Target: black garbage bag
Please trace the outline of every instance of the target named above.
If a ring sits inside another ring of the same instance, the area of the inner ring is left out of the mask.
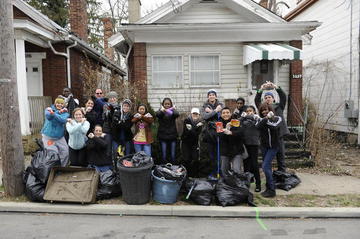
[[[122,192],[121,191],[120,179],[118,174],[111,170],[106,170],[108,171],[102,172],[100,174],[100,179],[97,191],[96,196],[98,200],[107,199],[115,197],[121,196]]]
[[[186,199],[190,198],[193,202],[199,205],[203,205],[207,206],[211,204],[213,200],[215,193],[215,188],[216,182],[205,179],[201,179],[197,178],[199,179],[190,179],[186,180],[185,185],[185,187],[188,193]]]
[[[216,186],[216,194],[218,202],[224,207],[229,206],[237,205],[242,203],[246,203],[251,206],[255,206],[253,201],[254,197],[252,193],[249,190],[250,182],[252,175],[251,173],[243,173],[239,174],[231,172],[223,178],[221,178]]]
[[[294,173],[290,173],[279,171],[274,171],[273,174],[273,178],[276,188],[281,189],[287,191],[291,190],[291,189],[296,187],[297,185],[301,183],[301,181],[299,177],[295,174]]]
[[[25,185],[25,194],[29,200],[37,202],[43,202],[44,200],[43,198],[44,196],[46,185],[42,183],[33,175],[31,166],[30,168],[29,166],[25,171],[23,177],[23,178]]]
[[[167,180],[171,180],[181,182],[186,178],[187,172],[185,167],[181,165],[173,165],[169,163],[168,164],[158,165],[155,167],[154,171],[154,175],[160,178],[163,178]]]
[[[61,166],[61,162],[58,153],[52,150],[43,149],[36,152],[33,156],[31,162],[31,166],[35,176],[41,183],[46,184],[47,181],[50,173],[51,169],[56,166]]]
[[[119,158],[118,160],[118,164],[119,164],[123,167],[142,167],[146,165],[154,163],[152,157],[147,155],[145,152],[141,151],[134,154],[131,154],[124,157]]]

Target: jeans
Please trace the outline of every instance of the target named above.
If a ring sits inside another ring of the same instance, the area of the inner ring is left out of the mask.
[[[110,170],[114,169],[113,168],[113,166],[109,165],[100,166],[92,165],[88,165],[88,168],[95,168],[97,172],[104,172]]]
[[[281,171],[285,172],[286,171],[285,158],[285,145],[283,137],[282,136],[279,140],[279,149],[276,155],[277,160],[278,170]]]
[[[135,152],[138,152],[143,151],[149,156],[151,156],[151,144],[134,144]]]
[[[174,141],[160,141],[161,148],[162,152],[162,159],[163,163],[168,163],[167,158],[167,149],[169,145],[170,147],[170,149],[171,163],[174,164],[176,163],[176,140]]]
[[[116,155],[118,147],[121,145],[125,146],[125,150],[124,152],[125,156],[131,154],[133,150],[133,142],[131,141],[125,141],[124,143],[120,143],[120,144],[115,141],[112,141],[112,148],[114,155]]]
[[[261,181],[260,177],[258,161],[258,148],[260,148],[256,145],[245,145],[246,148],[248,152],[249,156],[248,158],[244,160],[244,171],[246,172],[250,172],[255,175],[254,176],[256,183],[256,185],[261,185]]]
[[[275,190],[275,186],[273,181],[272,172],[272,161],[278,151],[278,148],[263,148],[261,149],[263,156],[263,161],[262,168],[264,173],[266,177],[266,188],[271,190]]]
[[[221,174],[224,178],[225,175],[228,175],[228,172],[231,168],[231,161],[232,163],[232,167],[233,171],[240,174],[243,170],[243,159],[242,159],[240,154],[236,155],[232,158],[222,155],[221,158]]]

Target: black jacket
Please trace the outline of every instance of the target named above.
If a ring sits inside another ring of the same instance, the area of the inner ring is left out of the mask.
[[[248,115],[244,117],[240,117],[240,123],[241,127],[243,130],[244,139],[244,143],[247,145],[260,145],[260,133],[257,127],[256,128],[256,123],[259,121],[255,119],[253,115]]]
[[[200,120],[196,122],[193,121],[193,120],[190,115],[189,117],[184,120],[183,132],[181,138],[183,143],[189,144],[193,144],[198,145],[198,139],[201,132],[202,126],[197,126],[197,124],[201,122]],[[186,127],[187,123],[191,125],[191,129],[190,130]]]
[[[112,148],[111,139],[110,135],[107,134],[106,133],[104,137],[97,137],[89,138],[86,144],[87,156],[87,160],[89,164],[99,166],[112,165]]]
[[[260,119],[256,125],[257,128],[259,129],[260,133],[261,146],[267,148],[275,148],[279,147],[280,141],[279,143],[280,135],[280,131],[279,131],[282,118],[277,116],[276,116],[272,119],[264,118]]]
[[[223,133],[217,133],[218,138],[219,136],[220,150],[220,155],[225,156],[232,158],[235,156],[244,152],[243,141],[243,131],[241,127],[231,127],[230,130],[232,133],[232,135],[227,135]],[[226,126],[226,124],[230,122],[230,120],[226,121],[222,119],[218,120],[223,123],[224,129]]]
[[[86,112],[85,117],[90,124],[90,127],[87,134],[90,134],[88,133],[93,132],[94,128],[97,123],[97,114],[95,110],[93,108],[90,112]]]
[[[177,110],[173,110],[173,114],[169,115],[168,115],[164,112],[160,110],[159,109],[156,113],[156,117],[158,118],[159,125],[158,129],[157,138],[162,141],[171,141],[176,140],[178,136],[177,131],[176,124],[176,120],[179,116],[179,112]]]
[[[214,104],[210,104],[209,101],[206,101],[203,105],[202,109],[202,113],[201,114],[203,119],[208,122],[211,121],[216,121],[220,118],[219,117],[220,114],[214,111],[217,107],[219,104],[222,108],[225,106],[216,99],[215,103]],[[213,110],[213,111],[208,113],[204,110],[207,108],[209,108]]]
[[[203,142],[211,144],[216,144],[217,142],[216,138],[217,138],[215,122],[219,120],[220,118],[220,112],[218,112],[214,111],[219,104],[223,109],[224,105],[217,100],[216,100],[214,104],[210,104],[207,100],[203,105],[201,114],[203,119],[205,120],[205,124],[203,128],[202,138]],[[213,110],[212,112],[207,113],[204,109],[209,108]]]
[[[232,118],[236,119],[240,119],[242,113],[246,111],[247,107],[247,105],[243,105],[240,109],[236,108],[233,113],[232,116]]]
[[[290,133],[286,123],[286,121],[284,117],[284,112],[287,100],[287,98],[285,93],[280,87],[277,89],[276,90],[279,96],[279,103],[276,103],[272,104],[272,105],[274,112],[275,115],[281,117],[282,119],[280,126],[280,129],[279,136],[282,137]],[[255,103],[257,108],[259,109],[261,102],[262,91],[260,90],[259,89],[255,97]],[[261,112],[258,113],[261,114]]]

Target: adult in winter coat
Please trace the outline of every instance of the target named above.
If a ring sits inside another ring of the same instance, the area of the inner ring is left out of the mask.
[[[58,98],[63,98],[65,102],[65,103],[64,107],[67,108],[69,114],[72,115],[73,115],[73,110],[78,107],[79,107],[79,100],[75,98],[74,97],[72,93],[70,88],[67,87],[63,89],[63,94],[58,96],[60,97]]]
[[[244,139],[244,143],[248,153],[248,158],[244,162],[244,168],[246,172],[251,172],[254,176],[256,184],[255,192],[261,192],[261,182],[258,163],[258,153],[260,142],[260,137],[258,128],[255,126],[260,118],[256,113],[256,110],[254,106],[247,106],[247,109],[242,114],[240,118],[240,124],[243,131]]]
[[[289,130],[286,123],[284,116],[284,112],[287,100],[285,92],[278,86],[270,82],[265,82],[257,92],[255,99],[255,103],[258,109],[259,109],[261,102],[261,98],[262,94],[265,89],[275,89],[279,96],[279,102],[276,104],[274,96],[271,91],[264,92],[264,102],[272,106],[275,115],[281,117],[282,121],[279,127],[280,132],[279,135],[279,150],[276,156],[277,160],[278,170],[284,172],[286,171],[285,158],[285,146],[283,137],[288,134],[289,134]]]
[[[264,173],[266,177],[266,190],[260,194],[264,197],[275,197],[276,195],[275,186],[272,175],[272,161],[279,149],[280,145],[280,126],[282,118],[274,115],[272,106],[264,102],[259,108],[261,118],[256,125],[260,132],[261,145],[261,149],[263,157],[263,161],[262,168]]]
[[[97,117],[96,124],[103,125],[103,111],[104,107],[106,104],[108,99],[104,97],[104,95],[102,89],[99,89],[99,88],[95,90],[95,96],[92,96],[92,98],[94,102],[94,107],[93,107],[97,115]]]
[[[218,122],[222,123],[224,129],[220,130],[217,130],[217,134],[219,138],[220,147],[221,163],[221,175],[223,176],[228,175],[230,169],[232,164],[232,170],[237,173],[243,172],[243,160],[247,157],[244,146],[243,142],[243,138],[242,129],[239,124],[237,125],[231,125],[231,112],[228,107],[224,107],[221,112],[221,117]]]
[[[232,115],[232,118],[236,119],[240,119],[241,116],[243,112],[247,109],[247,105],[245,105],[245,99],[241,97],[239,97],[236,101],[237,105],[235,110],[234,111]]]
[[[133,117],[132,121],[135,125],[135,134],[133,139],[135,151],[138,152],[143,151],[149,156],[151,156],[151,145],[153,142],[153,138],[151,128],[151,126],[154,120],[153,116],[149,113],[145,104],[140,104],[137,108],[137,112]]]
[[[65,125],[69,116],[66,108],[64,108],[65,103],[64,99],[60,98],[56,98],[54,105],[45,109],[45,122],[43,127],[41,131],[42,136],[42,140],[45,148],[52,150],[58,153],[61,161],[61,166],[68,166],[68,161],[69,153],[68,146],[64,137]]]
[[[156,117],[158,118],[159,125],[157,135],[159,141],[161,146],[162,155],[162,159],[163,163],[168,163],[167,156],[167,149],[170,148],[171,163],[175,164],[176,156],[176,144],[178,135],[176,125],[176,120],[179,116],[179,112],[177,111],[170,98],[164,98],[162,102],[161,107],[156,113]]]
[[[189,117],[184,120],[183,132],[181,138],[182,139],[181,144],[182,154],[184,162],[184,165],[187,170],[188,176],[193,177],[197,177],[198,170],[199,152],[199,136],[201,132],[203,124],[200,120],[200,110],[197,108],[193,108]]]
[[[69,134],[69,143],[68,141],[69,149],[69,158],[71,166],[83,166],[83,167],[87,166],[86,157],[86,151],[85,149],[87,138],[86,136],[91,124],[86,120],[83,110],[80,108],[75,108],[73,111],[73,116],[66,124],[66,129]]]
[[[205,125],[203,131],[203,142],[207,144],[207,147],[209,154],[211,172],[209,177],[215,177],[217,169],[217,139],[215,122],[220,119],[220,113],[224,105],[218,101],[217,97],[217,93],[214,89],[210,89],[207,93],[208,100],[203,104],[202,111],[202,119],[205,120]]]
[[[93,133],[88,134],[88,140],[86,144],[88,166],[95,169],[99,172],[104,172],[113,168],[112,154],[111,143],[111,136],[107,134],[103,133],[101,125],[96,125]]]

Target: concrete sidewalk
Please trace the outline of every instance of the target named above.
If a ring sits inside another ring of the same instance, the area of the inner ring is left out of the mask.
[[[209,206],[200,206],[188,205],[184,206],[160,205],[111,205],[95,204],[89,205],[67,204],[28,203],[0,202],[0,212],[35,213],[79,214],[104,215],[133,216],[170,216],[193,217],[217,217],[256,218],[256,211],[259,211],[259,218],[360,218],[360,208],[327,208],[279,207],[245,207],[237,206],[231,207]]]

